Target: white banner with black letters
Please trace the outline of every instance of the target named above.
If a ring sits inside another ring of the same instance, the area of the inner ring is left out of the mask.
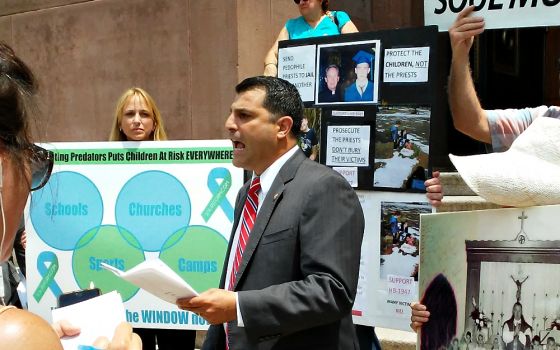
[[[424,0],[425,25],[439,25],[439,31],[447,31],[454,21],[458,13],[468,6],[475,5],[476,16],[480,16],[485,18],[485,29],[530,27],[543,26],[556,26],[560,25],[560,0]]]

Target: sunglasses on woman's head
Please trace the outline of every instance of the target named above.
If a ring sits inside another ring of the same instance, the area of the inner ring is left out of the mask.
[[[33,144],[29,148],[30,155],[29,156],[29,161],[31,173],[31,182],[30,191],[34,191],[39,189],[43,187],[48,181],[50,177],[53,168],[54,158],[54,153],[51,151],[38,146]]]
[[[299,5],[301,3],[299,2],[306,1],[310,1],[308,0],[294,0],[295,4]]]

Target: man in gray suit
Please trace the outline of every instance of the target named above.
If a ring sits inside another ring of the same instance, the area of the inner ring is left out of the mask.
[[[208,350],[294,349],[349,350],[358,348],[351,312],[357,286],[364,219],[360,204],[355,193],[346,181],[334,171],[307,158],[297,146],[297,138],[303,114],[303,105],[297,89],[285,80],[269,77],[247,78],[236,87],[237,95],[225,124],[234,146],[233,164],[253,172],[253,179],[240,190],[236,201],[235,220],[219,289],[211,289],[192,299],[177,301],[180,307],[199,314],[211,323],[203,349]],[[250,214],[254,208],[258,213],[255,220]]]

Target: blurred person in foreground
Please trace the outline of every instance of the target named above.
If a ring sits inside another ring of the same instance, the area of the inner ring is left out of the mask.
[[[11,255],[16,235],[29,193],[44,186],[50,177],[54,159],[53,153],[33,144],[29,130],[29,124],[34,120],[34,97],[37,87],[33,73],[8,45],[0,43],[0,196],[1,226],[0,261],[6,261]],[[78,335],[81,330],[65,322],[55,323],[52,327],[44,320],[33,313],[10,306],[0,306],[0,336],[2,348],[13,350],[63,350],[59,337]],[[111,341],[103,337],[96,340],[93,345],[99,349],[122,350],[141,350],[142,346],[139,337],[132,332],[132,328],[126,323],[121,323],[117,328]]]

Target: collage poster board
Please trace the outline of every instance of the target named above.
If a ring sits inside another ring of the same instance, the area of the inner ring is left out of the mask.
[[[432,27],[401,29],[285,41],[279,42],[279,57],[278,76],[291,82],[299,89],[306,108],[305,114],[312,137],[304,136],[300,143],[308,148],[314,143],[318,149],[318,161],[332,168],[346,178],[359,195],[366,219],[358,292],[353,310],[354,322],[359,324],[409,330],[410,309],[407,304],[417,298],[420,233],[420,215],[433,212],[427,201],[423,184],[429,175],[431,122],[432,118],[444,118],[438,102],[445,99],[443,86],[438,86],[439,74],[437,60],[437,27]]]
[[[285,41],[279,42],[279,59],[278,76],[291,82],[298,88],[306,106],[306,117],[316,139],[320,162],[338,171],[358,190],[382,190],[411,192],[423,190],[422,184],[429,171],[431,123],[432,118],[444,118],[439,101],[446,99],[443,87],[438,85],[440,73],[437,62],[437,27],[401,29]],[[359,88],[362,94],[356,93]]]
[[[55,152],[55,164],[51,178],[44,188],[32,193],[26,213],[27,249],[27,272],[29,309],[47,320],[51,320],[51,308],[56,306],[57,296],[64,292],[89,288],[91,282],[104,293],[117,289],[123,298],[128,323],[143,328],[206,329],[208,325],[203,318],[157,298],[100,268],[100,263],[104,262],[125,271],[148,259],[159,258],[199,292],[218,286],[233,220],[233,209],[237,193],[243,182],[243,170],[232,165],[232,149],[230,140],[203,141],[111,142],[83,143],[56,143],[42,145]]]
[[[516,344],[518,349],[556,349],[560,344],[560,256],[560,243],[557,223],[551,219],[560,216],[560,205],[522,208],[514,208],[464,212],[430,214],[421,217],[422,236],[419,286],[422,303],[437,304],[438,312],[432,312],[430,318],[438,332],[426,332],[424,341],[430,343],[430,348],[460,349],[513,349],[515,328],[518,328],[520,344]]]

